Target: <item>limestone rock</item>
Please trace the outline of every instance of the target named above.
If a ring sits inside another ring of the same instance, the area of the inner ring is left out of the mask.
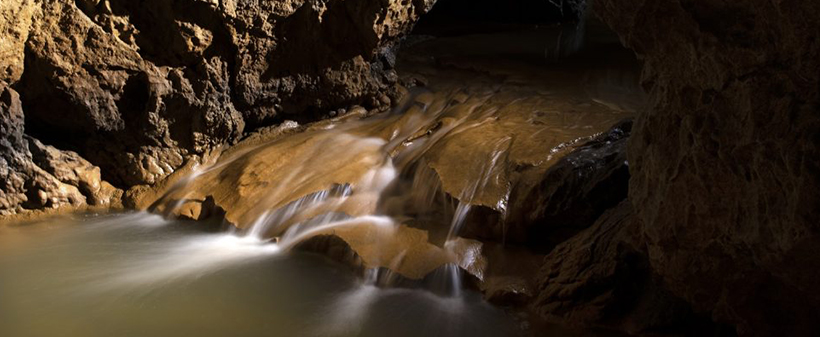
[[[686,302],[670,294],[653,274],[648,261],[648,255],[642,241],[640,224],[634,220],[633,207],[628,201],[624,201],[601,216],[592,226],[556,247],[544,260],[537,279],[539,289],[537,297],[533,304],[535,310],[548,317],[555,317],[576,325],[603,325],[632,333],[646,333],[654,331],[687,331],[692,335],[715,335],[715,326],[708,324],[694,324],[701,320],[694,314]]]
[[[26,161],[26,145],[23,134],[23,114],[19,96],[16,92],[9,88],[2,82],[0,83],[0,188],[0,210],[12,210],[28,200],[24,188],[27,179],[19,172]]]
[[[514,187],[510,199],[510,209],[506,221],[506,236],[508,240],[527,243],[543,251],[548,251],[558,243],[562,242],[581,230],[592,225],[604,212],[626,199],[629,177],[626,146],[632,125],[632,120],[624,120],[571,152],[550,168],[541,178],[537,185],[523,184]]]
[[[19,79],[23,72],[24,66],[24,53],[25,43],[28,37],[33,16],[35,9],[33,0],[7,0],[0,3],[0,47],[0,81],[11,83],[15,82]]]
[[[59,208],[67,206],[74,208],[86,205],[108,205],[118,198],[118,190],[100,178],[100,169],[73,152],[58,150],[24,134],[22,109],[19,95],[12,89],[0,82],[0,131],[3,135],[0,139],[0,215],[9,215],[28,209]]]
[[[254,127],[280,122],[285,114],[302,115],[298,120],[316,119],[312,112],[358,104],[372,108],[387,105],[396,80],[391,48],[433,4],[432,0],[397,1],[363,0],[303,1],[245,1],[159,0],[141,1],[109,0],[59,1],[16,0],[0,6],[0,39],[11,48],[0,53],[0,70],[22,95],[29,133],[41,140],[70,147],[101,168],[108,179],[123,187],[157,182],[182,165],[186,156],[200,155],[217,145],[238,140],[247,125]]]
[[[51,146],[45,145],[38,140],[26,136],[32,156],[33,163],[44,170],[64,184],[77,187],[86,198],[87,204],[97,206],[109,206],[117,190],[107,182],[102,180],[99,167],[93,165],[74,152],[59,150]]]
[[[626,147],[632,124],[631,118],[615,124],[610,130],[593,137],[582,138],[575,144],[566,144],[567,149],[557,148],[556,152],[567,151],[564,156],[550,164],[545,171],[537,166],[521,170],[510,189],[508,207],[504,216],[489,213],[480,209],[473,213],[466,222],[465,235],[514,244],[526,245],[540,252],[545,253],[591,225],[606,211],[626,199],[629,177]]]
[[[820,5],[815,1],[727,1],[709,0],[685,1],[603,0],[595,2],[595,10],[645,62],[643,82],[651,91],[652,107],[637,117],[629,146],[630,173],[629,196],[646,237],[651,265],[673,292],[716,319],[736,326],[740,335],[820,335],[816,312],[820,312],[820,284],[817,279],[820,262],[820,143],[820,89]]]

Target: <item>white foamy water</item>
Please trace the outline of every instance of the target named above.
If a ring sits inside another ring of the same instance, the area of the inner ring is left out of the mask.
[[[168,282],[184,278],[197,278],[230,267],[250,263],[282,252],[278,245],[250,236],[237,236],[233,234],[208,234],[204,235],[195,235],[163,244],[148,248],[144,255],[125,266],[121,266],[112,270],[112,276],[109,280],[113,286],[122,285],[148,285],[159,282]]]

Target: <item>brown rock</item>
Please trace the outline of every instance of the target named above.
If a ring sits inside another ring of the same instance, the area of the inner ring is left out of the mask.
[[[629,145],[630,179],[629,196],[646,237],[651,265],[673,292],[716,319],[736,325],[741,335],[782,335],[807,336],[820,334],[820,285],[817,281],[820,259],[820,155],[818,149],[820,130],[820,27],[816,18],[820,15],[820,5],[815,1],[684,1],[602,0],[595,3],[597,13],[645,60],[644,85],[651,90],[654,107],[638,116]]]
[[[272,1],[127,1],[121,0],[49,1],[33,6],[31,1],[15,0],[0,7],[0,38],[11,46],[7,54],[0,54],[0,69],[8,81],[20,79],[23,55],[26,69],[16,87],[21,93],[28,116],[28,131],[43,141],[68,145],[100,167],[109,179],[121,186],[156,183],[182,165],[186,156],[203,154],[214,146],[237,140],[247,124],[254,127],[281,121],[283,114],[303,114],[298,120],[309,120],[319,117],[302,113],[366,103],[380,107],[391,102],[389,94],[396,81],[391,46],[432,6],[432,0],[398,1],[346,1],[306,2],[302,0]]]
[[[539,291],[533,306],[540,314],[577,325],[602,325],[633,333],[644,333],[654,331],[690,331],[701,335],[706,332],[697,329],[716,329],[711,325],[695,326],[702,320],[695,316],[686,302],[670,294],[653,274],[650,267],[646,250],[642,241],[640,224],[635,221],[632,206],[625,201],[603,214],[594,225],[556,247],[544,260],[538,276]]]
[[[107,183],[101,179],[100,171],[99,167],[94,166],[74,152],[66,151],[61,151],[53,147],[45,145],[33,138],[27,137],[33,161],[36,165],[48,172],[61,182],[72,186],[76,186],[83,195],[87,196],[89,205],[109,205],[114,192],[110,186],[103,186]]]
[[[0,130],[3,136],[0,140],[0,209],[0,216],[17,213],[25,209],[60,208],[67,206],[75,208],[86,205],[108,205],[119,196],[118,190],[100,178],[99,168],[92,165],[74,152],[62,151],[46,145],[24,134],[22,109],[18,94],[0,81]]]
[[[23,113],[18,94],[0,81],[0,210],[5,213],[12,212],[28,199],[25,193],[24,185],[27,179],[20,171],[24,171],[23,164],[28,159],[26,145],[23,134]]]
[[[0,5],[0,47],[0,80],[9,83],[13,83],[17,81],[23,73],[24,65],[24,53],[25,43],[28,37],[32,21],[32,17],[35,11],[35,4],[33,0],[5,0]]]
[[[543,254],[538,254],[527,248],[510,245],[499,245],[485,242],[483,252],[487,262],[487,266],[484,277],[479,280],[477,287],[484,295],[485,299],[491,303],[504,306],[524,307],[532,302],[534,296],[538,295],[538,276],[536,272],[540,267],[544,258]]]
[[[557,245],[590,226],[606,211],[627,198],[629,176],[626,146],[632,125],[631,119],[620,122],[607,131],[578,147],[550,167],[546,173],[534,172],[539,177],[528,179],[521,179],[520,183],[513,187],[510,198],[510,208],[504,223],[505,237],[510,242],[525,243],[543,252],[547,252]]]

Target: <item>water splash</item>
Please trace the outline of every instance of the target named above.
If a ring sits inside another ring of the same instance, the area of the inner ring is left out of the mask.
[[[462,276],[460,267],[456,264],[451,263],[443,266],[434,272],[431,277],[431,290],[435,293],[447,297],[457,298],[462,296]]]
[[[113,271],[114,276],[101,278],[104,282],[99,289],[106,289],[105,285],[114,286],[143,286],[171,282],[185,278],[196,278],[228,268],[251,262],[277,254],[281,251],[280,247],[267,241],[248,236],[238,236],[230,234],[211,234],[186,237],[170,244],[162,242],[150,247],[144,247],[148,253],[143,255],[137,260],[131,261]]]
[[[312,333],[317,336],[355,336],[360,334],[361,329],[369,315],[372,306],[377,300],[379,296],[379,289],[376,284],[378,279],[378,269],[368,269],[362,282],[356,287],[337,296],[332,305],[328,307],[319,320],[321,323]]]
[[[248,235],[252,237],[261,238],[265,236],[268,231],[281,231],[281,229],[274,226],[282,226],[293,220],[297,215],[301,214],[325,204],[339,204],[352,194],[352,188],[348,183],[343,185],[336,185],[327,190],[312,193],[288,204],[283,207],[270,212],[264,212],[250,228]]]
[[[496,180],[495,183],[498,184],[498,177],[504,168],[504,164],[501,159],[506,155],[512,141],[512,137],[505,137],[493,142],[490,146],[492,149],[489,160],[485,161],[479,172],[479,179],[471,183],[463,192],[451,222],[445,245],[456,239],[462,228],[469,212],[488,184]],[[499,200],[495,208],[502,213],[502,217],[506,212],[506,203],[509,196],[509,189],[508,187],[504,197]]]
[[[391,218],[382,216],[364,216],[337,221],[333,221],[335,215],[330,214],[320,217],[318,221],[311,221],[293,226],[281,237],[280,244],[285,250],[293,247],[299,243],[320,233],[326,232],[327,230],[348,227],[373,226],[390,234],[395,228],[395,224]]]

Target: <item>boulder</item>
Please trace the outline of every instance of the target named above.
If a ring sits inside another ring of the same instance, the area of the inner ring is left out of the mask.
[[[24,187],[27,178],[20,173],[27,158],[27,145],[23,133],[23,125],[24,119],[21,105],[18,94],[0,81],[0,188],[0,209],[9,212],[28,200]]]
[[[511,190],[508,214],[504,220],[505,238],[511,242],[524,243],[543,252],[549,252],[552,248],[590,226],[607,210],[617,205],[627,198],[629,175],[626,146],[632,125],[632,120],[628,119],[614,125],[611,129],[594,137],[578,147],[558,161],[536,179],[523,179]]]

